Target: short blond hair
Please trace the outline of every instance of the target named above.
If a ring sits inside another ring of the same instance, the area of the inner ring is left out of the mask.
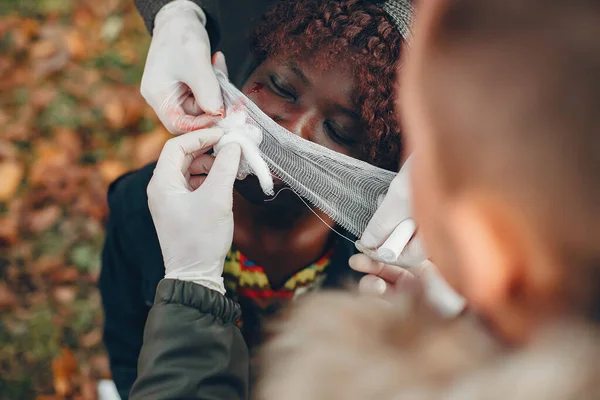
[[[477,186],[490,191],[506,202],[517,206],[545,244],[564,266],[571,269],[569,281],[564,284],[574,297],[586,297],[586,306],[598,304],[600,281],[600,128],[600,2],[593,0],[450,0],[440,1],[429,10],[421,36],[415,35],[423,98],[434,126],[435,157],[446,190],[450,193]]]

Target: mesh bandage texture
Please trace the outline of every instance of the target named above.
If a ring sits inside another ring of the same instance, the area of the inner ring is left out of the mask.
[[[396,26],[401,35],[407,43],[410,43],[412,23],[412,17],[414,13],[413,7],[410,0],[389,0],[382,3],[382,8],[390,17]]]
[[[264,169],[255,156],[256,151],[273,174],[284,182],[300,196],[332,218],[338,225],[357,237],[361,235],[377,208],[379,196],[385,194],[396,173],[376,167],[363,161],[347,156],[301,138],[277,124],[231,83],[223,73],[215,70],[221,88],[227,117],[218,124],[226,131],[221,141],[229,142],[236,141],[242,146],[243,160],[238,178],[250,173],[257,175],[265,193],[270,195],[268,181],[270,177],[265,177]],[[252,132],[252,140],[243,140],[243,132]],[[215,147],[217,153],[221,145]]]

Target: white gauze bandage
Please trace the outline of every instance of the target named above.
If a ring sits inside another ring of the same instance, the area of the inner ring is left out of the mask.
[[[273,188],[273,180],[268,166],[261,156],[259,148],[263,135],[261,131],[257,126],[247,123],[248,117],[242,110],[236,111],[232,110],[226,117],[217,124],[223,129],[225,134],[214,147],[215,156],[226,144],[234,142],[239,144],[241,148],[242,154],[237,179],[245,179],[250,173],[258,177],[261,188],[266,195],[274,195]]]
[[[270,172],[279,178],[301,197],[328,215],[340,226],[356,237],[360,237],[377,208],[379,197],[385,194],[396,173],[379,168],[367,163],[339,153],[301,138],[277,124],[232,84],[222,72],[214,70],[221,87],[227,117],[217,124],[226,132],[214,150],[218,152],[226,143],[235,142],[240,144],[243,160],[240,167],[238,178],[242,179],[249,174],[256,175],[265,194],[273,195],[273,183]]]

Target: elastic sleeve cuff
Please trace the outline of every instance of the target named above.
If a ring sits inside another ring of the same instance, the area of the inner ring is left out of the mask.
[[[226,322],[233,323],[237,322],[241,315],[240,307],[236,303],[217,292],[192,282],[182,281],[174,279],[164,279],[159,282],[156,292],[154,304],[163,303],[179,304],[196,309],[205,314],[209,314]]]

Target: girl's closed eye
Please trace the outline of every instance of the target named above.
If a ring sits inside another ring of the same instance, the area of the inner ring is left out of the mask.
[[[341,127],[336,123],[327,119],[324,123],[325,130],[330,139],[338,144],[346,147],[350,147],[355,144],[356,144],[356,140]]]
[[[297,100],[297,96],[296,92],[293,87],[288,84],[282,79],[278,76],[274,74],[270,74],[269,79],[268,86],[271,91],[277,95],[291,102],[295,102]]]

